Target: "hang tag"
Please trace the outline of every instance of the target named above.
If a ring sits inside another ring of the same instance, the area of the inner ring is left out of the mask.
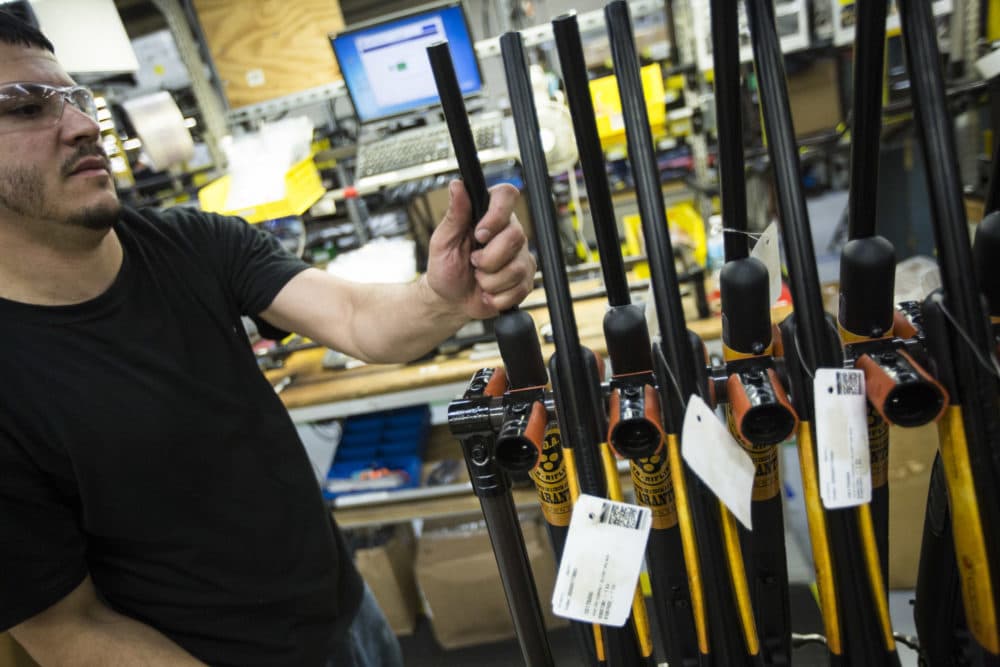
[[[751,251],[751,256],[763,262],[769,273],[769,287],[770,305],[775,304],[781,296],[782,288],[780,246],[777,223],[772,222],[767,227]]]
[[[619,627],[623,626],[629,617],[651,526],[651,511],[647,508],[582,494],[574,505],[565,546],[553,592],[552,607],[556,615],[575,620]]]
[[[692,395],[686,410],[681,439],[683,459],[706,485],[726,506],[735,517],[748,529],[752,529],[751,508],[755,468],[754,462],[733,437],[726,426],[705,402],[698,395]]]
[[[816,442],[821,498],[825,507],[829,509],[851,507],[870,502],[872,494],[871,468],[867,418],[867,404],[864,373],[858,370],[818,369],[814,380]]]

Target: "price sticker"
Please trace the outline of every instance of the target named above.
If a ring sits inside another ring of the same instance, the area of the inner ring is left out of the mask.
[[[818,369],[814,382],[816,443],[821,499],[826,508],[833,509],[857,506],[871,501],[872,492],[871,465],[867,418],[867,404],[864,373],[858,370]]]
[[[553,612],[559,616],[579,621],[620,627],[625,624],[629,616],[651,526],[651,511],[647,508],[588,495],[582,493],[575,504],[552,598]]]

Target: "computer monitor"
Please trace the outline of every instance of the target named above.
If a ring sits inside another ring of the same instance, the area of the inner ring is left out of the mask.
[[[364,123],[422,110],[438,104],[439,98],[426,50],[427,46],[440,41],[448,40],[460,88],[467,97],[481,92],[483,85],[482,77],[467,19],[460,2],[450,2],[421,8],[332,35],[330,40],[358,119]]]

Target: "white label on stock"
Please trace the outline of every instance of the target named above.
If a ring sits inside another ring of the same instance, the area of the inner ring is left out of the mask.
[[[651,512],[648,508],[581,494],[574,506],[565,546],[553,592],[552,607],[556,615],[575,620],[619,627],[624,625],[629,616],[651,526]]]
[[[867,404],[864,373],[858,370],[818,369],[814,383],[815,420],[817,457],[821,498],[824,506],[829,509],[850,507],[870,502],[872,494],[871,470],[867,418]]]
[[[777,302],[781,295],[782,289],[780,247],[777,223],[771,222],[751,250],[751,256],[764,263],[768,271],[770,280],[769,285],[770,304],[772,305]]]
[[[752,528],[751,509],[755,467],[753,460],[737,442],[719,418],[699,396],[692,395],[686,409],[681,438],[681,447],[683,459],[706,485],[726,506],[733,515],[748,529]]]

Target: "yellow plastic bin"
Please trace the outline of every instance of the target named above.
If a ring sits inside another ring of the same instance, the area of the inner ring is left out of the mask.
[[[313,159],[309,157],[297,163],[289,169],[285,176],[286,190],[283,199],[266,202],[239,209],[227,209],[226,205],[231,185],[231,177],[227,175],[216,180],[200,189],[198,196],[201,208],[208,212],[242,217],[252,224],[268,220],[301,215],[321,198],[326,192]]]

